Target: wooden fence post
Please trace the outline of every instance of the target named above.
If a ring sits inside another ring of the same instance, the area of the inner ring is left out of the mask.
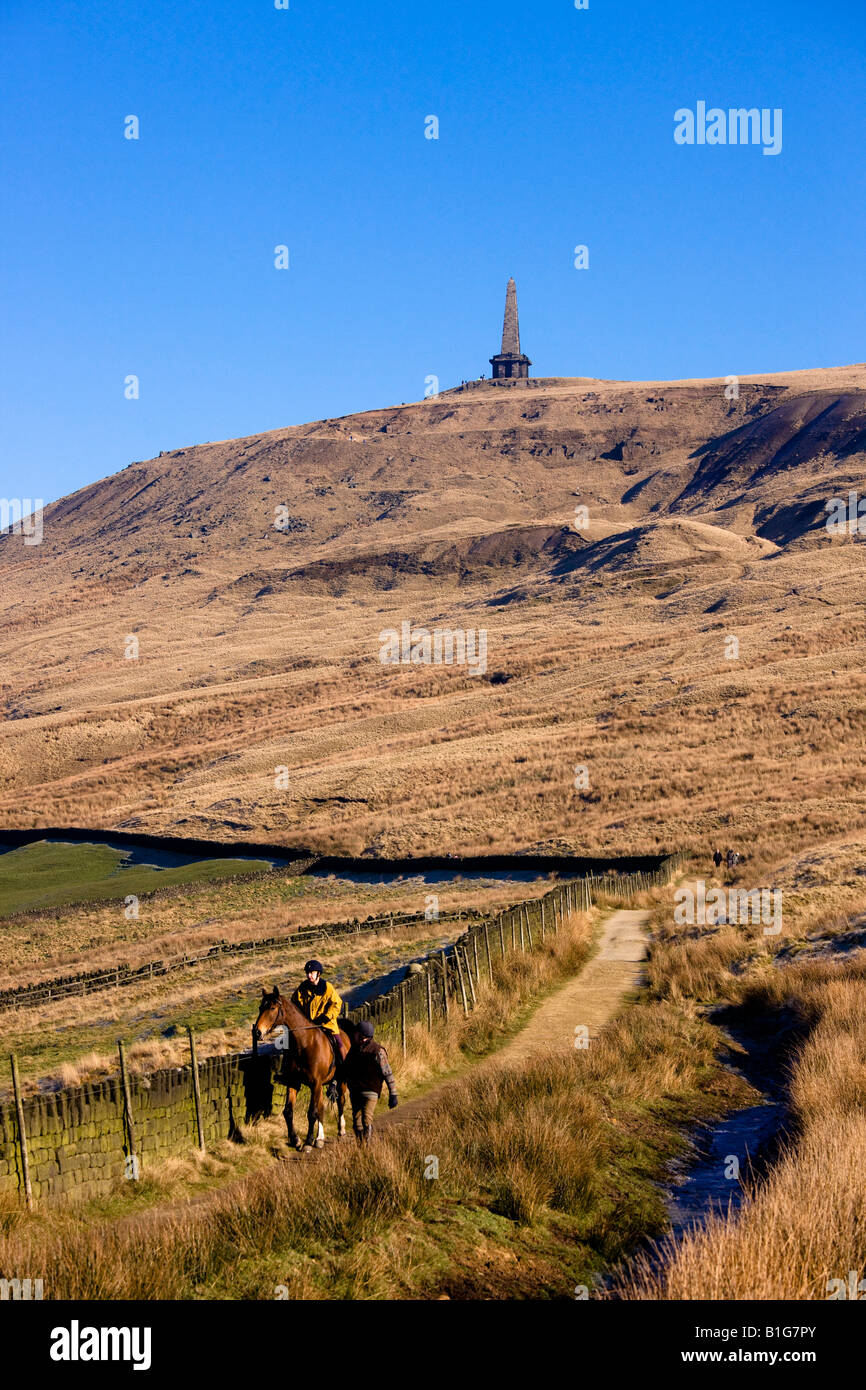
[[[513,911],[510,915],[511,919],[511,943],[512,951],[516,950],[515,921],[515,915]]]
[[[404,981],[400,986],[400,1022],[402,1054],[405,1059],[407,1053],[407,1037],[406,1014],[406,987]]]
[[[475,966],[475,973],[479,988],[480,990],[480,975],[479,960],[477,938],[477,930],[473,932],[472,938]]]
[[[525,952],[524,924],[522,911],[518,910],[520,945],[521,954]]]
[[[449,1003],[447,973],[447,964],[446,951],[443,949],[440,953],[441,957],[443,976],[444,1015],[446,1022],[449,1018]]]
[[[545,906],[543,897],[540,901],[540,925],[541,937],[542,943],[545,939]]]
[[[485,920],[484,927],[485,943],[489,977],[490,984],[493,985],[493,976],[492,961],[488,925]]]
[[[530,914],[528,904],[524,909],[526,921],[526,928],[529,944],[530,952],[534,949],[533,941],[531,931]]]
[[[128,1160],[131,1158],[132,1180],[137,1180],[137,1161],[135,1153],[135,1140],[131,1096],[123,1041],[118,1038],[121,1083],[124,1103],[124,1110],[128,1144]]]
[[[205,1143],[201,1107],[200,1087],[198,1065],[194,1034],[191,1026],[187,1026],[190,1050],[192,1074],[193,1091],[198,1147],[201,1152],[205,1152]]]
[[[426,975],[426,994],[428,1031],[432,1031],[433,1025],[433,1010],[432,987],[432,967],[428,964]]]
[[[18,1068],[18,1062],[16,1054],[12,1053],[10,1058],[11,1064],[13,1088],[21,1157],[22,1181],[26,1206],[30,1212],[33,1207],[32,1188],[29,1169],[29,1162],[26,1131]]]
[[[501,950],[501,957],[504,961],[506,953],[503,915],[500,913],[498,921]]]
[[[467,1016],[469,1011],[460,955],[459,947],[455,946],[455,956],[464,1012]]]
[[[464,952],[466,969],[471,993],[473,1008],[477,1007],[477,996],[471,967],[468,948],[464,946]]]

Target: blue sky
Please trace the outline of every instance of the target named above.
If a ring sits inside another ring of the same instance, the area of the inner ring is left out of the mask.
[[[633,379],[739,374],[866,360],[864,193],[866,7],[858,0],[725,0],[724,4],[661,0],[593,0],[580,12],[571,0],[388,0],[362,4],[291,0],[288,12],[265,0],[153,0],[132,7],[98,0],[51,4],[5,0],[0,28],[5,68],[0,151],[2,495],[53,498],[163,450],[420,398],[432,373],[444,387],[484,371],[497,348],[506,279],[517,279],[523,344],[537,374]],[[755,146],[677,146],[673,112],[698,102],[783,109],[783,148],[775,158]],[[274,269],[274,247],[289,246],[290,269]],[[573,268],[577,244],[589,247],[589,270]],[[139,140],[124,139],[124,118],[140,120]],[[139,400],[124,399],[124,380],[139,377]],[[428,115],[439,117],[439,140],[424,139]]]

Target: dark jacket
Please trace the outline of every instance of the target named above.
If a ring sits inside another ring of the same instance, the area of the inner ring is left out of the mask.
[[[363,1039],[351,1047],[345,1066],[345,1076],[351,1091],[374,1092],[380,1096],[383,1083],[387,1084],[390,1096],[397,1096],[396,1082],[390,1066],[385,1048],[373,1039]]]

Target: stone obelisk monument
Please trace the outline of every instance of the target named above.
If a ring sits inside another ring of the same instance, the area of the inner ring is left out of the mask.
[[[501,352],[490,359],[493,379],[527,378],[530,359],[521,352],[520,346],[516,288],[514,279],[510,278],[507,285]]]

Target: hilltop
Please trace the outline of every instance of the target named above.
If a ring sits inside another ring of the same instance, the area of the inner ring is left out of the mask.
[[[580,849],[649,850],[661,844],[832,834],[862,819],[862,538],[828,536],[826,500],[863,488],[866,453],[866,364],[740,379],[738,399],[727,399],[724,380],[628,383],[566,378],[470,383],[421,402],[171,451],[128,467],[46,508],[43,544],[27,548],[16,535],[0,539],[2,706],[0,825],[72,823],[393,852],[525,848],[553,841]],[[403,622],[488,630],[488,671],[476,677],[459,667],[385,667],[379,661],[379,632]],[[574,789],[575,765],[589,768],[589,788]],[[124,656],[135,635],[139,658]]]

